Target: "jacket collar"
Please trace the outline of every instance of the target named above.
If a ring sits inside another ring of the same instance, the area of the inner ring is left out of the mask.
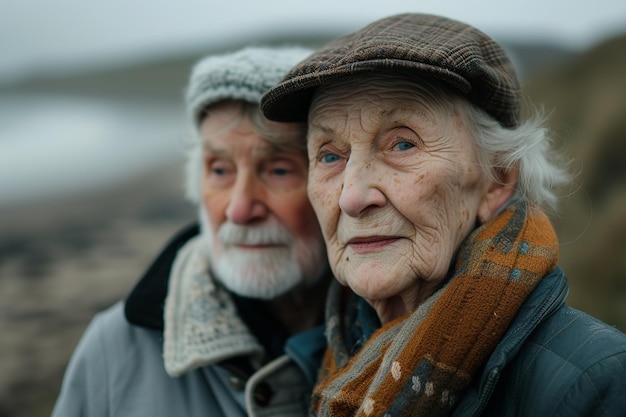
[[[199,227],[197,223],[193,223],[180,230],[167,244],[140,279],[129,295],[125,303],[125,314],[128,321],[132,324],[162,331],[164,327],[164,306],[168,288],[169,277],[172,265],[179,250],[188,240],[199,233]]]
[[[164,317],[165,301],[169,286],[169,281],[173,263],[179,251],[186,243],[200,232],[198,223],[193,223],[181,229],[165,246],[140,279],[127,298],[125,305],[125,314],[127,321],[132,324],[160,331],[164,331]],[[284,344],[288,337],[286,329],[272,316],[267,307],[262,301],[238,296],[230,293],[239,313],[247,324],[251,331],[268,351],[269,357],[275,357],[282,353]]]
[[[563,305],[569,291],[565,274],[559,266],[542,278],[542,279],[521,307],[497,348],[486,365],[487,369],[495,367],[501,367],[512,359],[518,353],[523,343],[537,327],[543,321]]]
[[[311,330],[289,338],[285,329],[269,312],[266,305],[262,301],[231,295],[239,313],[250,329],[264,347],[271,358],[277,356],[285,350],[296,362],[305,374],[309,383],[312,385],[325,348],[324,326],[323,324]],[[175,260],[181,248],[200,232],[198,223],[193,223],[183,228],[172,237],[142,276],[127,298],[125,304],[125,315],[128,322],[135,325],[160,331],[164,331],[164,318],[165,300],[167,296],[171,271]],[[242,357],[232,357],[222,361],[220,365],[247,378],[253,372],[247,359]]]
[[[490,400],[504,367],[513,360],[533,331],[545,320],[565,304],[565,300],[569,291],[565,275],[560,267],[556,267],[542,279],[523,304],[507,331],[487,362],[481,376],[464,397],[454,413],[455,416],[476,416],[481,415],[482,410]]]

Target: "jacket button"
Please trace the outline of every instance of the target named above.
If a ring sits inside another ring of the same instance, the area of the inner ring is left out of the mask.
[[[245,385],[244,381],[240,378],[236,376],[233,375],[228,378],[228,382],[232,389],[239,391],[243,390]]]
[[[265,382],[261,382],[255,387],[254,392],[254,399],[258,406],[267,406],[270,402],[273,395],[273,391],[270,385]]]

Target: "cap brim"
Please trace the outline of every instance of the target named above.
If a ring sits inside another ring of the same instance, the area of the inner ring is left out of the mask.
[[[266,93],[261,100],[261,109],[268,119],[281,122],[306,122],[310,105],[317,88],[338,82],[357,75],[372,73],[398,74],[413,77],[430,77],[435,78],[449,85],[463,95],[469,95],[471,91],[471,85],[468,80],[453,72],[437,66],[411,61],[395,59],[384,59],[359,62],[295,76],[289,76]]]

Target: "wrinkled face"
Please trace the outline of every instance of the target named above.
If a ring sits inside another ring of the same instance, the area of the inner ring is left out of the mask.
[[[479,212],[485,212],[487,185],[477,161],[472,139],[461,116],[456,113],[451,105],[437,104],[407,82],[363,82],[333,85],[317,92],[309,113],[308,151],[309,155],[309,195],[323,231],[332,268],[337,279],[370,302],[398,297],[415,300],[428,298],[445,278],[456,250],[462,241],[475,226]]]
[[[201,182],[203,209],[204,233],[209,241],[210,257],[214,274],[229,289],[243,296],[267,299],[275,297],[301,284],[305,285],[317,281],[324,271],[325,259],[323,241],[316,218],[307,196],[307,159],[303,152],[295,149],[283,150],[262,138],[247,116],[241,114],[241,104],[236,102],[222,102],[212,107],[200,126],[204,145],[203,162],[204,175]],[[274,133],[277,142],[303,140],[302,128],[295,124],[268,122],[265,127]]]

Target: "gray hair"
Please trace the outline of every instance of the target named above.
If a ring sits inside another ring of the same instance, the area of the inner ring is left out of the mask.
[[[486,175],[492,180],[497,181],[496,171],[501,170],[507,171],[517,168],[519,172],[519,178],[511,200],[522,200],[546,210],[556,212],[558,203],[558,190],[571,182],[571,177],[567,170],[568,161],[553,148],[553,139],[545,125],[546,118],[542,110],[535,110],[534,114],[516,128],[505,128],[483,110],[465,100],[460,107],[476,141],[479,161]]]

